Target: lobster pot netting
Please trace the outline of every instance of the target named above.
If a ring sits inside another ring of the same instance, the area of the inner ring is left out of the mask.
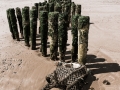
[[[84,77],[87,75],[87,68],[86,67],[82,65],[83,66],[78,67],[80,68],[66,67],[62,66],[58,66],[54,72],[54,73],[51,74],[46,77],[48,77],[52,80],[53,79],[56,81],[57,85],[53,87],[59,88],[63,90],[80,90],[81,87],[82,89]]]

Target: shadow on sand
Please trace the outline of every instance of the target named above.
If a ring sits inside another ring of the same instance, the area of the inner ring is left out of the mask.
[[[95,74],[108,73],[112,72],[116,72],[120,71],[120,67],[119,64],[115,63],[108,63],[104,62],[107,61],[103,58],[98,58],[94,55],[87,55],[87,66],[86,64],[87,68],[90,68],[93,75],[88,75],[87,80],[85,80],[89,83],[88,84],[84,86],[83,90],[89,90],[91,85],[93,81],[97,80],[95,76],[92,76]]]

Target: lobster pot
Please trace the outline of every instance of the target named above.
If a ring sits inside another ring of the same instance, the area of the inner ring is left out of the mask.
[[[58,66],[54,72],[46,76],[46,78],[47,84],[44,86],[42,90],[51,90],[53,88],[57,88],[61,90],[82,90],[84,85],[85,78],[88,74],[88,72],[86,66],[82,66],[84,65],[80,66],[79,68],[68,67],[62,66]]]
[[[48,12],[46,11],[41,11],[40,14],[40,25],[41,39],[41,45],[40,50],[42,54],[42,56],[47,56],[47,43],[48,29]]]
[[[74,15],[76,16],[73,16],[72,21],[71,25],[72,23],[72,31],[71,29],[72,37],[72,45],[71,54],[72,62],[75,62],[77,60],[78,48],[78,28],[77,30],[78,24],[78,20],[79,16],[78,15]]]
[[[12,38],[15,39],[15,35],[13,30],[10,18],[10,9],[8,9],[7,11],[6,9],[8,23],[9,24],[9,28],[12,35]]]
[[[37,17],[36,19],[37,15],[37,12],[36,14],[37,10],[36,8],[32,8],[34,9],[30,10],[30,30],[31,44],[31,50],[35,50],[36,48],[36,39],[37,25]]]
[[[48,28],[50,43],[50,59],[52,60],[56,60],[57,58],[58,44],[58,12],[51,12],[49,13],[48,24]]]
[[[81,64],[85,64],[86,63],[86,59],[88,47],[88,37],[89,27],[89,23],[90,19],[89,16],[80,16],[78,20],[78,62]]]
[[[61,61],[65,61],[65,54],[66,50],[67,38],[67,22],[66,24],[67,20],[66,22],[67,14],[65,13],[61,13],[60,15],[59,13],[58,24],[58,33],[59,47],[59,56]]]
[[[15,12],[14,8],[11,8],[9,11],[10,19],[12,27],[12,29],[16,39],[18,40],[16,41],[20,41],[19,36],[17,25],[17,20],[16,19]]]
[[[29,7],[25,6],[27,7],[22,8],[22,21],[23,29],[23,33],[25,41],[25,45],[27,46],[31,46],[29,44],[30,30],[30,24],[29,11]]]

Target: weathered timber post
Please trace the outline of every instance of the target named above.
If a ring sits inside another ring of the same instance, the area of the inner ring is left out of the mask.
[[[71,6],[70,8],[71,4],[72,3],[66,2],[65,3],[64,7],[64,11],[67,15],[67,19],[66,17],[67,21],[67,27],[69,27],[70,19],[70,12]]]
[[[81,5],[76,5],[76,6],[75,14],[78,15],[76,14],[81,15]]]
[[[47,4],[47,0],[44,0],[43,5],[46,5]]]
[[[86,63],[86,59],[88,46],[88,38],[89,26],[89,22],[90,20],[89,16],[80,16],[78,20],[78,62],[81,64],[85,64]]]
[[[47,43],[48,29],[48,12],[46,11],[41,11],[39,17],[40,15],[40,25],[41,39],[41,44],[40,51],[42,52],[42,56],[47,56]]]
[[[47,2],[44,6],[44,11],[48,11],[49,13],[49,4]]]
[[[25,46],[31,46],[29,44],[30,30],[30,25],[29,12],[29,7],[25,6],[27,7],[22,8],[22,19],[23,27],[23,31],[25,42]]]
[[[22,22],[22,18],[21,11],[19,7],[16,8],[16,13],[19,25],[21,36],[23,39],[23,29]]]
[[[63,2],[61,3],[62,9],[62,13],[64,13],[65,9],[65,3]]]
[[[39,19],[39,14],[41,10],[40,9],[40,8],[42,5],[40,1],[38,4],[38,17]]]
[[[77,29],[78,25],[78,20],[79,16],[78,15],[74,15],[76,16],[73,16],[72,21],[71,25],[72,23],[72,31],[71,29],[72,37],[72,48],[71,52],[72,56],[71,54],[72,62],[75,62],[77,60],[78,48],[78,27]]]
[[[32,9],[36,10],[36,17],[33,18],[36,18],[37,21],[37,16],[38,14],[36,6],[32,6]],[[37,29],[35,29],[36,31],[36,35],[37,33]]]
[[[10,18],[10,9],[9,9],[5,12],[7,13],[7,17],[9,26],[10,31],[12,35],[12,38],[15,39],[15,37],[12,26]]]
[[[59,14],[58,23],[58,33],[59,47],[59,52],[60,60],[64,62],[65,60],[66,44],[67,44],[67,22],[66,24],[67,20],[66,22],[67,14],[65,13],[61,13],[63,14]]]
[[[37,12],[37,19],[38,17],[38,3],[33,4],[36,6]]]
[[[72,22],[72,18],[75,14],[75,10],[76,6],[74,2],[72,2],[71,5],[71,20]]]
[[[58,46],[58,12],[51,12],[49,13],[48,24],[48,28],[50,43],[50,59],[53,60],[57,60],[57,56]]]
[[[54,6],[54,11],[61,13],[62,13],[62,7],[59,3],[55,3],[57,4]]]
[[[37,17],[36,19],[37,15],[37,12],[36,14],[37,10],[38,9],[32,8],[34,9],[30,10],[30,29],[31,43],[31,50],[35,50],[36,48],[36,38],[37,24]]]
[[[11,8],[9,12],[10,16],[10,19],[12,27],[15,37],[17,40],[18,41],[20,41],[19,36],[19,34],[17,26],[17,22],[15,14],[15,12],[14,8]]]
[[[56,0],[48,0],[48,3],[54,2]]]
[[[39,14],[38,18],[39,16],[39,22],[40,20],[40,12],[43,11],[44,11],[44,6],[39,6],[38,9],[38,16]],[[40,21],[39,23],[39,34],[40,32]]]
[[[54,3],[52,2],[50,3],[49,4],[49,12],[54,12]]]

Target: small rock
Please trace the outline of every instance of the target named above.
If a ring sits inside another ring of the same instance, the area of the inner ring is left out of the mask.
[[[89,90],[95,90],[92,86]]]
[[[17,72],[14,72],[15,75]]]
[[[6,71],[1,71],[1,73],[4,73]]]
[[[110,85],[110,82],[108,80],[104,80],[103,83],[104,84],[106,85]]]

